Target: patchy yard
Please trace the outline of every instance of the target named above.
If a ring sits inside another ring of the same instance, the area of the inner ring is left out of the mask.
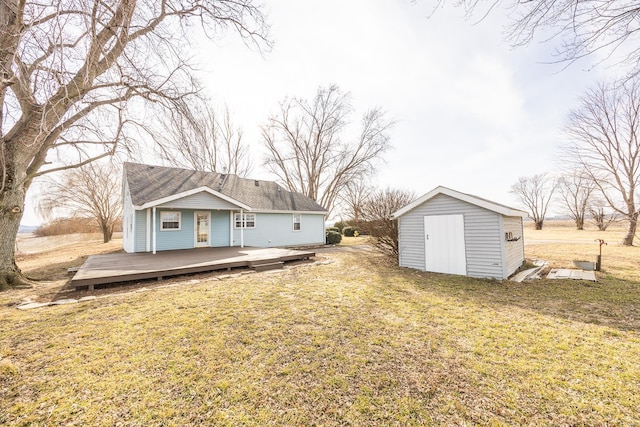
[[[5,425],[333,425],[640,425],[640,364],[640,283],[634,278],[617,277],[614,259],[600,282],[547,281],[519,284],[424,273],[395,267],[358,245],[320,254],[331,264],[303,265],[283,271],[212,280],[201,277],[199,283],[102,298],[91,302],[26,311],[2,304],[0,314],[0,424]],[[0,295],[5,302],[13,297]]]

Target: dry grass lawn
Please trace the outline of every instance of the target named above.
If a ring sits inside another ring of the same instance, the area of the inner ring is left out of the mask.
[[[626,233],[626,226],[622,223],[615,223],[604,232],[600,232],[594,226],[589,224],[581,231],[576,230],[572,222],[568,221],[546,221],[542,230],[533,230],[533,223],[525,223],[525,234],[526,254],[527,258],[536,258],[548,260],[553,268],[575,268],[572,260],[584,260],[595,261],[599,251],[599,244],[596,239],[603,239],[607,244],[602,247],[602,272],[604,277],[631,280],[640,282],[640,246],[625,247],[620,244]],[[636,237],[635,245],[640,245],[640,237]]]
[[[0,294],[0,425],[99,425],[170,426],[201,425],[442,425],[621,426],[640,425],[640,280],[637,248],[605,247],[606,272],[597,283],[545,280],[521,284],[426,273],[395,267],[366,247],[348,243],[319,254],[330,263],[302,265],[278,272],[251,274],[219,280],[202,276],[197,284],[192,278],[174,279],[177,286],[103,297],[90,302],[21,312],[12,305],[22,292]],[[527,248],[528,256],[542,257],[560,266],[593,253],[597,244],[560,242],[576,240],[542,230]],[[49,268],[29,258],[32,271]],[[41,293],[54,292],[44,284]]]

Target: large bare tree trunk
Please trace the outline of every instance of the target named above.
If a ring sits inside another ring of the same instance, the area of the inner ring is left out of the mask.
[[[113,226],[108,224],[102,223],[100,226],[103,236],[103,243],[107,243],[112,239],[113,231]]]
[[[637,228],[638,216],[639,216],[638,211],[629,217],[629,223],[627,233],[624,238],[622,244],[625,246],[632,246],[636,232]]]
[[[11,179],[7,180],[7,186],[0,193],[0,235],[5,236],[17,236],[17,234],[22,217],[26,192],[20,178],[26,175],[26,173],[16,173],[15,167],[7,169],[8,175],[12,175]],[[10,287],[16,287],[30,285],[30,282],[26,279],[17,266],[15,262],[15,238],[2,238],[0,241],[0,290],[4,290]]]

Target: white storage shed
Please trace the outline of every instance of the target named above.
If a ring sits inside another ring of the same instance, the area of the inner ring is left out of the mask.
[[[505,279],[514,273],[524,262],[523,218],[527,216],[526,212],[475,196],[439,186],[393,214],[398,220],[399,238],[399,265],[425,271],[463,275],[471,277]]]

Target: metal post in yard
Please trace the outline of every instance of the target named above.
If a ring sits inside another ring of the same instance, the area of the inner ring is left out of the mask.
[[[596,271],[601,271],[601,266],[602,250],[602,246],[608,244],[602,239],[596,239],[595,241],[599,243],[599,255],[597,256],[596,267]]]

